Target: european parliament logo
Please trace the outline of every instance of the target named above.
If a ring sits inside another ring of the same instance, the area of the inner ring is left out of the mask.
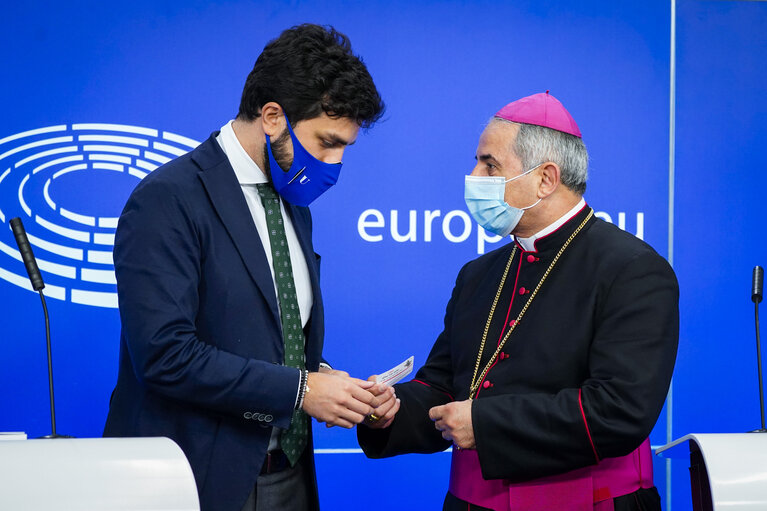
[[[46,296],[89,306],[117,308],[117,297],[112,252],[119,214],[129,194],[140,180],[161,165],[197,146],[199,142],[173,133],[137,126],[90,123],[52,126],[31,130],[0,138],[0,225],[6,225],[0,232],[0,279],[26,289],[32,289],[9,226],[10,219],[18,216],[22,218],[46,285]]]

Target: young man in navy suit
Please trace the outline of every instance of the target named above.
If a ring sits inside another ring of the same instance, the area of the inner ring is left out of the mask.
[[[309,204],[336,181],[345,148],[355,142],[360,127],[371,127],[380,117],[385,107],[365,65],[352,52],[348,38],[333,29],[307,24],[288,29],[264,48],[246,82],[238,115],[194,150],[154,171],[132,192],[118,224],[114,253],[122,326],[119,374],[104,432],[105,436],[166,436],[182,447],[193,469],[203,510],[318,509],[310,418],[350,429],[393,393],[333,370],[322,361],[323,307],[319,284],[319,256],[313,252]]]

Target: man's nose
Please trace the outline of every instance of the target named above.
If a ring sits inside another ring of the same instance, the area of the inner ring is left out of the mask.
[[[326,152],[320,160],[326,163],[337,163],[342,162],[342,158],[344,153],[345,148],[346,147],[332,150]]]

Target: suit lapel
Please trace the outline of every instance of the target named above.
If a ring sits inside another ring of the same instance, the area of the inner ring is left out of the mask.
[[[272,278],[265,252],[242,191],[229,161],[216,140],[215,133],[193,153],[192,158],[202,169],[199,176],[215,209],[240,255],[251,277],[260,290],[270,309],[277,325],[280,329],[279,311]]]

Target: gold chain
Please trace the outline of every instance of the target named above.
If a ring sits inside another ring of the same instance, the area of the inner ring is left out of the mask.
[[[586,224],[594,214],[592,209],[585,219],[569,237],[559,251],[551,263],[514,322],[498,346],[477,380],[477,375],[483,354],[490,325],[506,279],[512,262],[517,251],[517,247],[515,246],[508,261],[492,306],[483,334],[472,378],[470,389],[469,400],[472,400],[480,385],[489,370],[492,366],[512,333],[516,328],[544,282],[567,247]]]

